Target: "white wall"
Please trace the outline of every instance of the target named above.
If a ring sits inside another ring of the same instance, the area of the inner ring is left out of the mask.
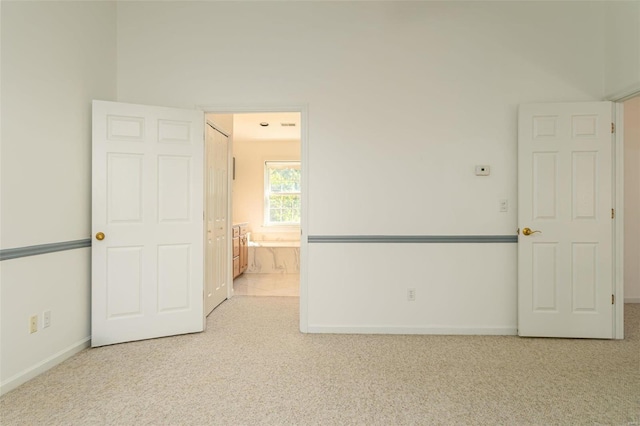
[[[602,96],[604,41],[603,5],[595,2],[534,3],[380,2],[229,3],[135,2],[118,6],[118,94],[122,101],[189,107],[207,104],[307,104],[309,109],[309,171],[308,235],[451,235],[514,235],[516,228],[516,106],[522,102],[600,100]],[[416,245],[310,245],[308,261],[308,324],[312,329],[409,327],[516,330],[516,244],[476,244],[452,250],[450,246]],[[416,287],[417,297],[411,316],[406,316],[406,287]],[[474,164],[491,164],[492,176],[478,179],[473,173]],[[499,212],[498,201],[508,197],[512,208],[507,214]],[[451,307],[448,315],[429,307],[438,301]],[[474,272],[470,266],[479,263],[486,273]],[[226,40],[212,47],[211,40]]]
[[[300,161],[300,141],[248,140],[233,139],[233,154],[235,158],[236,170],[236,178],[233,183],[233,219],[234,223],[243,222],[248,222],[252,239],[281,240],[294,241],[300,238],[299,227],[264,227],[264,169],[266,161]]]
[[[606,66],[604,85],[606,98],[614,100],[631,94],[640,90],[640,1],[613,1],[607,2],[605,14],[605,34],[606,46],[605,62]]]
[[[309,227],[304,235],[403,234],[513,234],[516,227],[516,110],[524,102],[600,100],[640,82],[638,27],[640,8],[637,2],[467,2],[123,2],[1,2],[1,50],[1,249],[88,238],[90,217],[90,99],[107,99],[192,108],[196,105],[307,104],[308,112]],[[515,245],[311,245],[308,260],[308,321],[311,329],[404,330],[511,332],[515,329],[516,292]],[[89,335],[89,249],[84,249],[0,262],[0,381],[2,393],[83,346]],[[28,316],[52,309],[52,327],[27,335]],[[493,176],[477,179],[472,173],[474,164],[491,164]],[[499,214],[497,201],[508,197],[512,211]],[[405,303],[408,286],[416,288],[417,302]]]
[[[518,104],[528,102],[601,100],[604,93],[604,4],[587,2],[250,2],[130,2],[118,6],[118,94],[121,101],[188,107],[210,104],[307,104],[308,110],[309,223],[304,235],[494,235],[516,234],[516,117]],[[515,244],[479,244],[462,247],[425,245],[310,244],[308,262],[308,325],[313,329],[418,327],[516,331],[516,295]],[[475,164],[490,164],[493,172],[487,179],[473,176]],[[407,316],[406,287],[416,288],[417,298]],[[498,202],[507,197],[512,209],[507,213],[499,213]]]
[[[625,283],[624,292],[625,300],[640,303],[640,96],[624,102],[624,183],[625,187],[624,200],[625,235],[624,244],[624,279]]]
[[[3,2],[1,6],[1,81],[2,87],[1,110],[1,249],[87,239],[90,233],[90,213],[91,99],[115,100],[116,94],[116,8],[114,3],[94,2]],[[90,334],[90,249],[82,249],[4,261],[0,263],[1,336],[0,347],[0,391],[4,393],[66,356],[85,346]],[[35,313],[40,318],[39,332],[28,334],[28,318]],[[42,313],[45,309],[52,312],[52,326],[42,330]]]

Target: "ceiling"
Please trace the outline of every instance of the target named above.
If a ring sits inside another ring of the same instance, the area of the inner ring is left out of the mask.
[[[239,113],[233,114],[233,135],[234,141],[259,140],[292,140],[299,141],[301,132],[300,127],[300,112],[293,113]],[[268,123],[268,126],[261,126],[261,123]]]

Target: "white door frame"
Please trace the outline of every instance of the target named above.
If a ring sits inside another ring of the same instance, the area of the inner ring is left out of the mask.
[[[613,194],[614,198],[616,216],[614,234],[614,262],[615,296],[618,302],[614,304],[614,339],[624,339],[624,218],[624,109],[623,102],[627,100],[640,95],[640,87],[636,87],[625,91],[609,99],[615,104],[613,121],[615,124],[615,131],[614,182],[615,189]]]
[[[228,104],[203,103],[194,106],[205,113],[226,114],[251,113],[271,113],[294,112],[300,113],[301,117],[300,133],[301,153],[301,174],[302,178],[301,211],[300,263],[300,312],[299,327],[301,332],[306,333],[308,329],[308,289],[307,285],[308,227],[308,201],[309,197],[308,172],[308,106],[304,104]],[[232,204],[232,179],[229,179],[228,204],[229,216],[231,220]],[[233,155],[233,141],[230,137],[229,160],[230,168]],[[232,286],[229,285],[229,298],[232,294]],[[231,231],[230,225],[228,231],[229,235]],[[229,250],[233,250],[230,245]]]
[[[613,194],[615,207],[614,236],[613,244],[614,248],[614,257],[613,262],[615,283],[614,284],[616,302],[614,305],[614,339],[624,339],[624,148],[623,131],[624,127],[623,116],[623,104],[615,101],[613,121],[615,127],[614,158],[614,185],[615,189]]]

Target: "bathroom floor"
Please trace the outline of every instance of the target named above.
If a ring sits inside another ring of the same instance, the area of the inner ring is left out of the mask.
[[[235,279],[233,283],[235,296],[282,296],[299,297],[299,274],[289,274],[245,273]]]

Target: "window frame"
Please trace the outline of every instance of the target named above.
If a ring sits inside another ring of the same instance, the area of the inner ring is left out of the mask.
[[[301,160],[276,160],[270,161],[268,160],[264,162],[264,201],[263,218],[265,227],[300,227],[302,218],[302,215],[300,211],[300,218],[298,222],[274,222],[270,220],[270,195],[298,195],[301,204],[302,200],[302,187]],[[275,168],[282,168],[280,169],[291,168],[296,169],[300,171],[300,183],[299,181],[300,190],[296,192],[276,193],[271,193],[271,185],[269,171]]]

